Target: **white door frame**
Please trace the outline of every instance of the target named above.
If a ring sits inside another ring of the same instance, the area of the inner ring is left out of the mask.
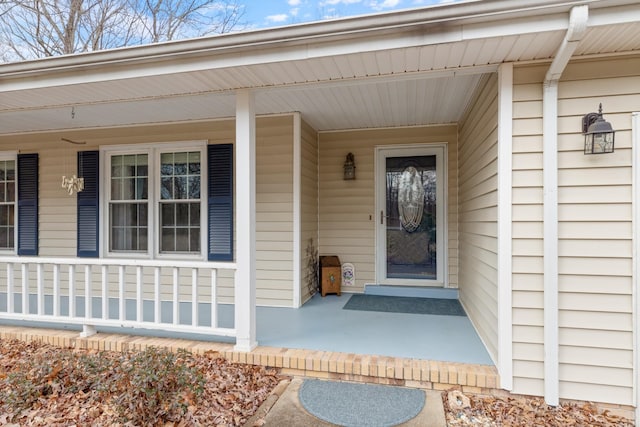
[[[417,286],[448,287],[447,269],[448,261],[447,226],[447,195],[448,191],[447,174],[447,143],[377,146],[375,150],[375,169],[376,241],[375,249],[376,253],[376,284]],[[436,280],[391,279],[386,278],[386,268],[387,264],[386,253],[386,174],[386,157],[417,156],[419,155],[436,155],[436,178],[437,182],[436,193],[436,270],[437,276]]]

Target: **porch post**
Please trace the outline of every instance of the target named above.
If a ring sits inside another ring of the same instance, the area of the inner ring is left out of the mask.
[[[513,186],[512,179],[513,168],[512,161],[512,141],[513,131],[512,127],[513,113],[513,63],[500,64],[498,71],[499,84],[498,89],[499,98],[498,105],[499,118],[498,127],[498,291],[498,369],[500,377],[500,389],[513,390],[513,319],[512,312],[513,308],[512,295],[512,210],[513,206],[512,197]]]
[[[256,163],[254,94],[248,90],[236,91],[236,121],[235,168],[236,188],[235,192],[236,208],[236,258],[237,270],[235,276],[235,318],[236,340],[235,350],[248,352],[257,346],[256,335],[256,249],[255,245],[256,233],[256,179],[255,171]]]

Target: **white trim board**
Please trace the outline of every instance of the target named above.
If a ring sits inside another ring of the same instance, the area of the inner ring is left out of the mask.
[[[300,113],[294,113],[293,116],[293,289],[292,308],[299,308],[302,304],[302,288],[302,278],[301,272],[302,264],[301,225],[301,196],[301,164],[302,160],[301,139],[301,118]]]
[[[513,390],[513,342],[512,287],[512,178],[513,160],[512,146],[513,92],[513,64],[502,64],[498,71],[498,296],[497,300],[498,322],[498,369],[500,376],[500,389]]]
[[[636,408],[635,417],[636,421],[640,419],[640,382],[640,350],[639,346],[640,336],[640,291],[636,288],[640,279],[640,189],[640,112],[636,112],[632,114],[632,208],[633,212],[632,217],[632,240],[633,244],[632,253],[632,286],[633,299],[632,303],[633,307],[633,345],[634,357],[633,364],[634,368],[633,383],[633,388],[634,400]]]

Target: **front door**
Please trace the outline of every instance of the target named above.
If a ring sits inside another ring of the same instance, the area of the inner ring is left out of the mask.
[[[376,267],[378,283],[396,285],[445,286],[445,244],[444,240],[445,218],[445,177],[444,164],[445,150],[443,145],[422,145],[420,146],[384,148],[377,149],[377,206],[378,210],[377,227],[377,263]]]

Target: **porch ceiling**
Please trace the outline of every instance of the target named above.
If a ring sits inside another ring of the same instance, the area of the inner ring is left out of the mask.
[[[9,134],[227,118],[235,115],[235,90],[250,88],[256,90],[256,114],[269,114],[299,111],[316,130],[348,129],[455,123],[464,111],[482,75],[496,70],[500,63],[552,59],[566,32],[569,4],[559,2],[548,9],[544,18],[532,14],[531,9],[512,16],[500,16],[494,20],[463,17],[436,22],[414,21],[390,29],[381,24],[370,29],[366,23],[405,19],[408,14],[387,14],[371,22],[372,17],[355,18],[344,22],[350,33],[331,31],[322,33],[312,25],[222,36],[183,42],[35,61],[22,68],[13,64],[0,65],[0,135]],[[638,8],[624,4],[592,11],[586,36],[576,52],[578,56],[612,52],[640,52],[640,21]],[[271,42],[257,43],[261,36],[272,37]],[[241,36],[254,42],[240,45]],[[470,5],[447,6],[453,11]],[[433,8],[434,13],[443,14],[447,9]],[[498,5],[499,1],[487,1],[488,5]]]

